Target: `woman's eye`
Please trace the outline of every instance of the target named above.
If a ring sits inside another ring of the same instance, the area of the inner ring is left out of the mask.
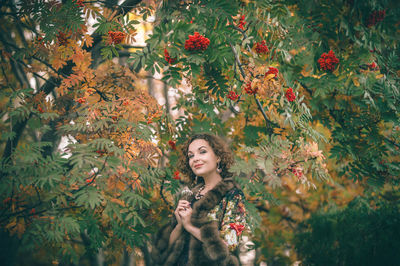
[[[193,156],[192,154],[190,155],[188,155],[188,157],[189,159],[194,157]]]
[[[207,152],[206,150],[201,150],[200,153],[203,154]]]

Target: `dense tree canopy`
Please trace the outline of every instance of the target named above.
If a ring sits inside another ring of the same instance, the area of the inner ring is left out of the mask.
[[[323,235],[339,228],[335,225],[372,218],[386,228],[385,222],[393,221],[389,228],[398,228],[394,213],[398,213],[400,162],[400,92],[399,3],[393,0],[377,1],[338,0],[334,1],[204,1],[158,1],[6,0],[0,8],[0,49],[1,121],[0,218],[2,246],[8,253],[0,258],[10,264],[42,263],[75,264],[127,263],[135,259],[150,265],[151,236],[159,226],[169,219],[177,191],[188,178],[177,171],[179,147],[191,133],[204,131],[226,136],[235,154],[236,163],[231,169],[247,196],[250,221],[253,227],[257,261],[275,265],[284,265],[299,261],[309,264],[337,264],[314,252],[320,246],[315,239],[337,244],[338,249],[326,250],[326,256],[335,256],[351,244],[357,228],[331,235]],[[399,259],[392,251],[399,248],[396,234],[396,241],[384,251],[391,255],[389,263]],[[152,29],[141,45],[139,33],[150,25]],[[376,224],[365,222],[362,227],[367,231]],[[375,238],[386,244],[390,237]],[[383,254],[377,251],[371,261]]]

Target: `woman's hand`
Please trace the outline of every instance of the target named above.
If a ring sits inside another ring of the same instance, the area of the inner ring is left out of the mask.
[[[183,209],[178,212],[179,217],[180,216],[183,227],[186,229],[191,226],[191,221],[192,209],[189,204],[189,207]]]
[[[182,225],[182,219],[180,213],[182,211],[184,211],[190,208],[191,210],[190,203],[188,201],[184,200],[179,200],[178,205],[174,213],[178,223],[178,225]]]
[[[201,236],[200,229],[192,225],[191,221],[192,209],[189,205],[189,208],[184,209],[180,211],[179,210],[179,215],[181,218],[182,225],[187,232],[188,232],[199,240],[202,241]]]
[[[171,233],[169,240],[169,245],[172,245],[181,234],[183,229],[182,230],[183,226],[181,217],[179,213],[190,207],[190,203],[188,201],[184,200],[180,200],[178,203],[178,205],[174,213],[177,221],[177,224]]]

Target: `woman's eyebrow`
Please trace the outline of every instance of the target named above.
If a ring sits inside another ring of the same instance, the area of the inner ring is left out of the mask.
[[[202,148],[208,149],[207,148],[206,146],[201,146],[197,149],[200,150]],[[188,151],[188,155],[190,153],[194,153],[192,151]]]

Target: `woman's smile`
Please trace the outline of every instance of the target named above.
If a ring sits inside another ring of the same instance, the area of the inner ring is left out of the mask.
[[[205,164],[201,163],[199,164],[195,164],[194,167],[195,168],[197,169],[204,165]]]

